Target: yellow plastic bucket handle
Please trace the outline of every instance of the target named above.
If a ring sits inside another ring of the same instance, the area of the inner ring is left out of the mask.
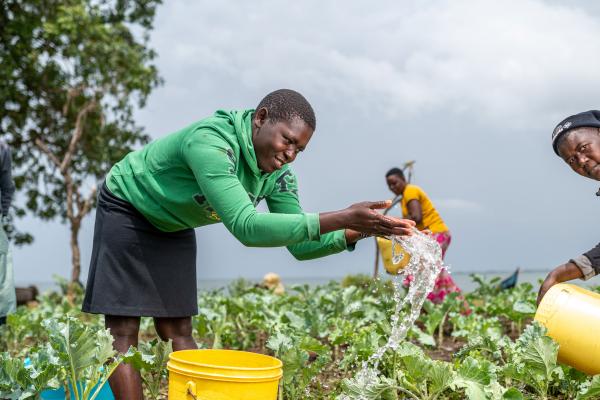
[[[188,381],[186,385],[186,395],[187,395],[191,396],[193,400],[198,400],[198,398],[196,396],[196,386],[195,382],[191,381]]]

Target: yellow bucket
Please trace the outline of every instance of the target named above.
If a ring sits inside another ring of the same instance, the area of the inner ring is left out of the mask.
[[[184,350],[171,353],[167,365],[169,372],[169,387],[168,396],[169,400],[277,400],[279,381],[282,375],[282,362],[276,358],[256,353],[230,350]]]
[[[392,259],[392,241],[384,238],[376,237],[378,248],[382,257],[384,267],[388,273],[394,275],[398,274],[400,270],[404,269],[408,263],[411,257],[400,244],[396,244],[396,248],[395,249],[397,254],[401,253],[404,256],[398,264],[393,264]]]
[[[600,294],[592,292],[575,285],[561,283],[553,286],[544,296],[536,312],[535,319],[548,329],[548,336],[552,337],[560,346],[558,357],[560,361],[590,375],[600,374],[600,338],[598,334],[600,330]]]

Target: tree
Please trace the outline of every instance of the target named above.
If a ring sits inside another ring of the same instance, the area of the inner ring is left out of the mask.
[[[147,45],[158,0],[6,0],[0,3],[0,74],[4,81],[0,86],[0,133],[12,145],[15,183],[19,192],[25,194],[26,204],[21,210],[44,220],[58,219],[69,224],[72,261],[71,282],[79,282],[81,265],[78,237],[82,220],[95,206],[96,183],[102,179],[113,164],[138,145],[148,141],[148,137],[132,118],[135,107],[143,107],[149,94],[161,81],[153,61],[157,54]]]

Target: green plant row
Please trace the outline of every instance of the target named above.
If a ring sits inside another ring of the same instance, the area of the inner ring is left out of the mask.
[[[364,363],[387,339],[391,330],[389,323],[394,304],[394,288],[390,281],[357,276],[315,287],[301,285],[289,287],[284,295],[277,295],[242,279],[223,289],[200,293],[198,299],[200,313],[193,321],[195,338],[200,348],[226,348],[258,352],[276,356],[284,362],[284,374],[281,382],[280,399],[542,399],[585,399],[600,398],[600,378],[587,376],[557,362],[558,347],[539,325],[530,323],[535,311],[535,293],[531,284],[524,283],[511,290],[499,291],[497,279],[487,281],[473,274],[477,289],[463,296],[449,295],[442,304],[427,303],[406,341],[396,349],[385,354],[380,364],[378,382],[365,389],[355,378]],[[146,398],[157,399],[166,398],[167,386],[166,363],[170,347],[156,338],[151,319],[142,319],[140,347],[125,354],[116,354],[112,349],[112,338],[104,326],[102,318],[79,312],[82,292],[69,296],[56,292],[43,295],[37,304],[19,308],[2,329],[0,343],[0,398],[35,399],[43,389],[72,385],[76,399],[94,399],[96,392],[120,363],[129,363],[141,370]]]

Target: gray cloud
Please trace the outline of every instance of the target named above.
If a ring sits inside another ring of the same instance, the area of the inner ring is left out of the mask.
[[[598,237],[589,217],[597,215],[596,183],[574,176],[551,152],[549,140],[553,125],[567,114],[598,107],[596,94],[600,88],[600,13],[590,2],[495,1],[385,1],[376,3],[307,1],[291,3],[265,0],[257,2],[168,1],[159,11],[152,41],[160,56],[159,67],[167,83],[153,93],[147,108],[138,112],[138,119],[153,137],[161,137],[221,108],[253,107],[267,91],[287,86],[305,93],[317,111],[318,129],[307,151],[293,166],[300,178],[300,196],[306,211],[339,209],[359,200],[390,198],[382,176],[388,168],[410,159],[417,159],[415,181],[431,195],[454,234],[448,256],[454,270],[510,269],[516,265],[547,269],[595,245]],[[244,276],[255,277],[274,269],[286,276],[337,276],[352,272],[370,272],[373,252],[371,242],[361,243],[355,252],[299,264],[282,249],[245,249],[221,225],[198,229],[200,278]],[[68,272],[68,236],[65,228],[26,221],[39,236],[35,246],[15,251],[16,277],[23,282],[33,276],[45,279],[53,272]],[[81,237],[83,261],[89,259],[93,220],[88,218]],[[39,256],[62,246],[64,250],[50,259]]]

